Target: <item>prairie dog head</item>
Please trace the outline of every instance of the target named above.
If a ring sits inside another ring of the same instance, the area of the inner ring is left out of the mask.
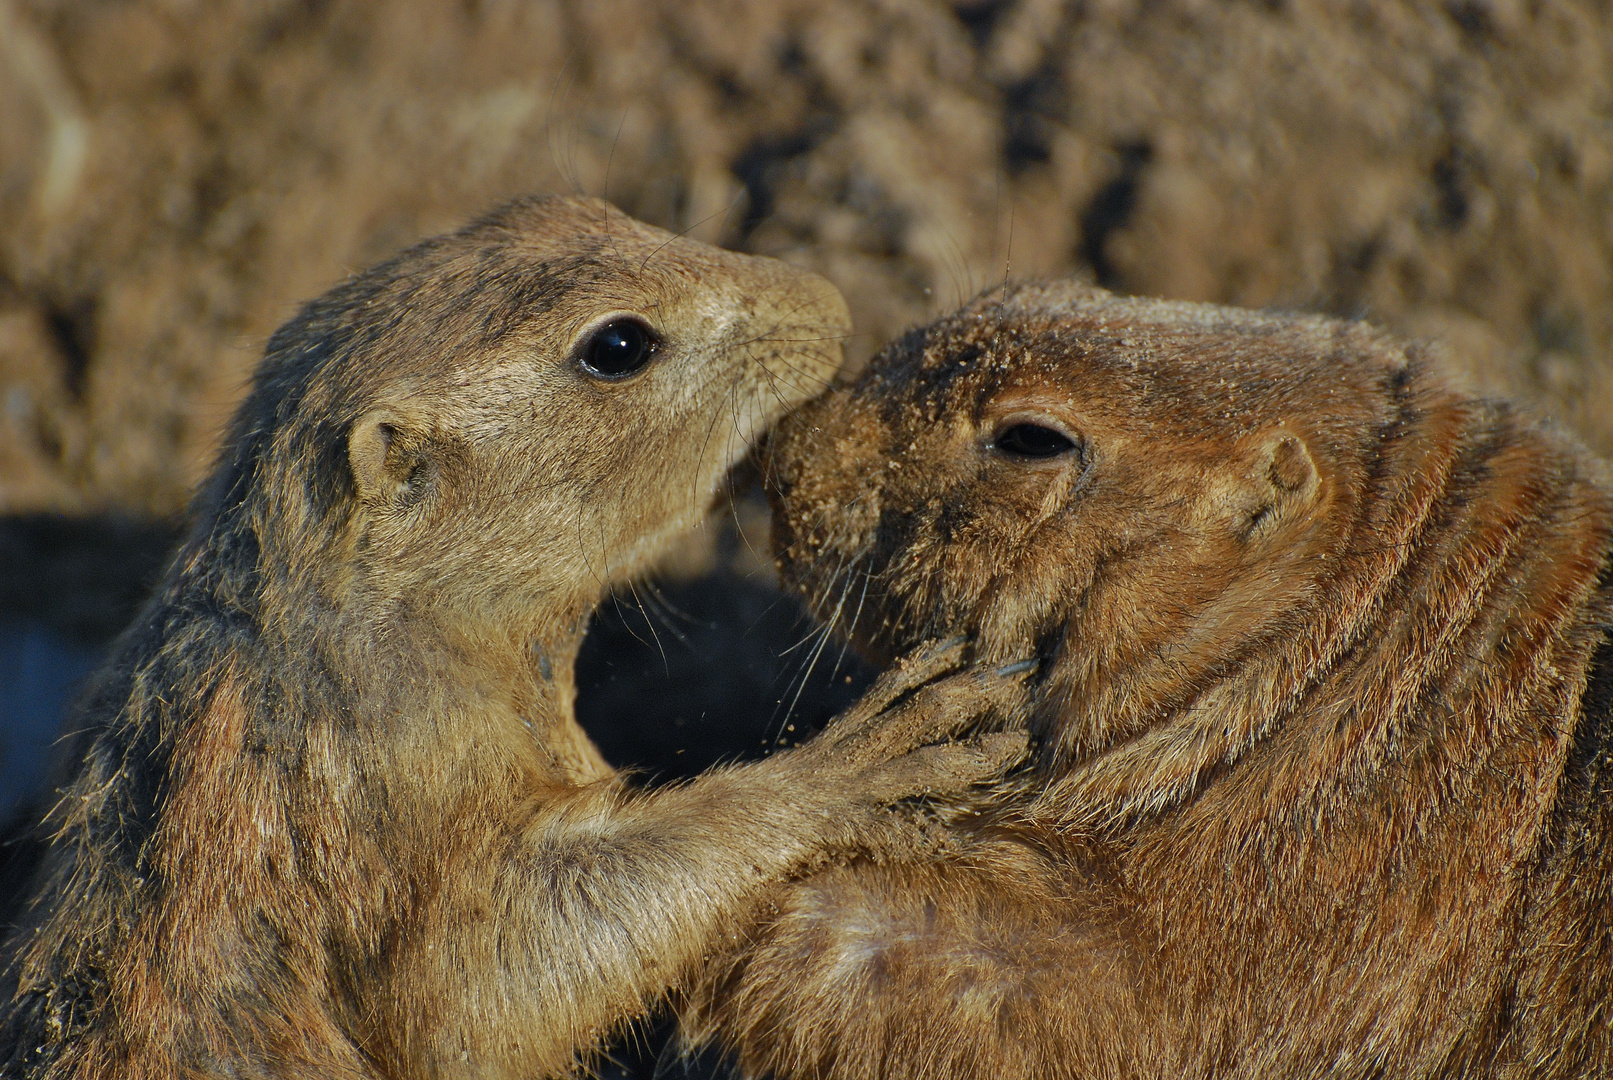
[[[849,319],[844,302],[828,281],[777,261],[722,251],[634,221],[597,198],[519,200],[450,235],[429,240],[315,299],[272,338],[204,512],[250,516],[258,543],[279,548],[259,565],[287,568],[285,580],[264,582],[266,594],[316,588],[325,605],[383,622],[409,607],[510,624],[585,611],[607,589],[636,573],[706,512],[730,467],[780,414],[818,393],[837,370]]]
[[[994,293],[889,345],[859,378],[785,420],[771,442],[767,466],[774,494],[776,551],[784,577],[865,651],[879,657],[926,637],[973,631],[986,658],[1043,657],[1045,704],[1061,713],[1054,754],[1066,762],[1135,735],[1209,685],[1263,640],[1294,633],[1319,582],[1333,573],[1346,549],[1381,436],[1396,412],[1409,372],[1406,354],[1366,327],[1317,318],[1281,318],[1203,305],[1121,298],[1071,282]]]

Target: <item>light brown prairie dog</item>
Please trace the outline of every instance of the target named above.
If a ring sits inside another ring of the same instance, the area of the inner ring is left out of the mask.
[[[1042,656],[1033,717],[1037,768],[958,825],[960,850],[827,869],[781,890],[777,910],[710,976],[689,1020],[736,1051],[748,1074],[788,1078],[1010,1078],[1613,1077],[1613,491],[1606,468],[1571,441],[1499,404],[1454,393],[1422,352],[1357,323],[1116,296],[1068,282],[998,290],[886,347],[861,376],[786,419],[771,441],[776,540],[784,574],[827,614],[852,595],[850,635],[867,651],[884,655],[930,635],[974,632],[986,657]]]
[[[881,833],[884,803],[923,791],[957,790],[1005,762],[1012,739],[907,752],[948,732],[1009,687],[958,676],[896,699],[957,665],[957,648],[932,651],[893,673],[840,724],[804,749],[644,795],[625,791],[573,719],[572,663],[589,613],[606,591],[639,571],[705,512],[729,468],[776,417],[818,392],[837,367],[847,310],[826,281],[775,261],[722,252],[632,221],[596,199],[520,200],[454,234],[427,241],[316,299],[274,336],[196,512],[196,524],[159,591],[97,678],[74,750],[82,764],[50,821],[56,832],[29,924],[14,935],[0,1019],[0,1072],[28,1077],[536,1077],[566,1072],[608,1029],[673,987],[770,880]]]

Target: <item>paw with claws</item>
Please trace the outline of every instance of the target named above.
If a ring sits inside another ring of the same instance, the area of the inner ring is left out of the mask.
[[[863,697],[799,752],[816,767],[850,784],[861,803],[883,805],[916,795],[941,796],[960,793],[1000,775],[1025,757],[1028,742],[1023,723],[1030,706],[1029,680],[1036,667],[1034,660],[1001,667],[970,667],[965,662],[969,642],[959,638],[923,644],[902,658],[876,681]]]

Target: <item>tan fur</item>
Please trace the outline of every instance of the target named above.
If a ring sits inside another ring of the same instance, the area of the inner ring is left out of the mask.
[[[1420,353],[1359,324],[1118,297],[1067,283],[998,292],[889,346],[859,379],[789,418],[772,443],[781,567],[822,611],[857,611],[842,628],[876,656],[935,633],[974,631],[987,658],[1040,653],[1035,769],[958,823],[957,848],[896,863],[830,868],[788,887],[746,947],[715,966],[687,1012],[692,1036],[716,1033],[751,1073],[790,1077],[1588,1077],[1613,1075],[1613,568],[1613,495],[1604,468],[1571,442],[1499,405],[1453,394]],[[1039,460],[1002,452],[1003,432],[1022,422],[1067,432],[1076,448]]]
[[[624,789],[573,719],[573,662],[590,610],[703,516],[729,468],[776,417],[818,391],[837,367],[846,307],[824,280],[773,261],[720,252],[632,221],[596,199],[522,200],[452,235],[429,241],[316,299],[273,338],[175,566],[96,682],[73,750],[82,763],[52,817],[55,835],[28,924],[13,939],[0,1020],[0,1065],[8,1077],[545,1077],[570,1070],[612,1026],[641,1013],[690,969],[769,882],[839,849],[875,842],[887,826],[881,804],[918,792],[955,791],[1003,765],[1012,739],[909,750],[944,735],[1009,684],[966,674],[931,682],[958,664],[958,646],[924,652],[806,748],[645,795]],[[580,367],[578,350],[603,320],[636,315],[660,338],[653,360],[630,379],[600,380]]]

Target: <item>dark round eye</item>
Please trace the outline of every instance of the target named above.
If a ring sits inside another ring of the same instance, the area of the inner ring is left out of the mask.
[[[1013,457],[1039,459],[1055,457],[1078,449],[1077,444],[1070,438],[1061,432],[1052,428],[1032,423],[1019,423],[1005,429],[996,435],[993,445],[998,451]]]
[[[583,344],[580,354],[580,363],[588,374],[605,379],[622,379],[642,369],[654,355],[658,342],[652,331],[640,321],[628,317],[611,321],[595,330]]]

